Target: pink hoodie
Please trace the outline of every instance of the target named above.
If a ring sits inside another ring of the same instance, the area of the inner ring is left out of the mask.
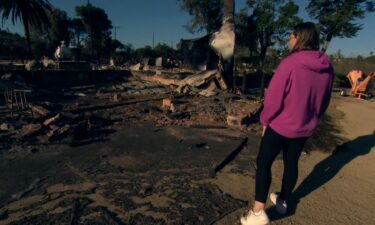
[[[269,126],[274,130],[281,135],[289,138],[308,137],[313,135],[318,125],[318,120],[324,113],[328,107],[331,95],[333,82],[333,68],[327,55],[319,51],[309,50],[305,50],[291,54],[282,61],[272,79],[266,93],[264,108],[261,114],[261,121],[264,126]]]

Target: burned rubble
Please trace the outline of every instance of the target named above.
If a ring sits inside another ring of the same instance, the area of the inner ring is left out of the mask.
[[[95,145],[96,152],[91,145],[75,147],[74,151],[64,150],[58,155],[43,156],[49,160],[24,158],[21,166],[16,163],[8,165],[1,165],[1,169],[17,168],[22,171],[29,169],[30,164],[44,163],[43,170],[37,173],[37,178],[33,178],[32,184],[20,190],[20,185],[14,186],[10,192],[15,193],[6,198],[2,197],[1,202],[7,202],[3,208],[3,222],[10,224],[37,224],[45,222],[64,224],[89,224],[102,222],[108,224],[208,224],[220,218],[222,214],[231,212],[245,206],[246,202],[236,199],[229,195],[224,193],[215,185],[210,182],[212,171],[230,151],[239,147],[243,149],[241,134],[233,135],[230,131],[226,135],[213,129],[192,128],[188,130],[179,126],[158,127],[147,123],[143,125],[130,125],[115,134],[112,138],[110,147],[106,142],[101,142]],[[248,159],[254,153],[246,152],[239,157],[237,162],[240,166],[235,170],[247,170]],[[9,174],[4,176],[11,185],[16,179]],[[22,175],[18,179],[22,179],[26,175]],[[204,137],[205,143],[201,142]]]
[[[209,71],[196,74],[186,73],[166,73],[154,71],[154,73],[134,73],[130,76],[123,76],[111,82],[69,87],[61,89],[41,89],[31,85],[23,84],[29,91],[25,93],[28,107],[21,108],[13,99],[3,99],[1,108],[0,155],[5,161],[0,165],[2,177],[7,180],[7,184],[2,184],[0,222],[6,224],[41,224],[45,223],[74,224],[209,224],[248,204],[225,193],[209,180],[234,159],[227,159],[247,147],[249,131],[260,129],[256,122],[263,103],[255,97],[234,94],[224,88],[220,82],[221,77],[219,71]],[[237,156],[235,170],[245,172],[249,170],[248,160],[254,159],[254,152],[245,152]],[[35,172],[25,172],[37,168]]]
[[[187,76],[181,79],[173,78],[165,78],[161,75],[124,77],[123,82],[108,84],[100,86],[96,85],[78,87],[74,87],[56,92],[49,90],[35,90],[27,92],[27,107],[17,101],[15,96],[10,100],[4,103],[0,112],[3,116],[2,123],[2,138],[14,139],[20,143],[31,144],[62,144],[73,144],[73,142],[89,141],[94,135],[97,139],[100,132],[127,121],[153,121],[158,124],[165,125],[197,126],[201,125],[243,127],[259,112],[261,105],[260,101],[222,91],[217,86],[221,81],[217,71],[209,71],[201,74]]]

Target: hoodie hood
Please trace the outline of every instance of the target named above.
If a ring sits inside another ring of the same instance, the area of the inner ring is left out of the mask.
[[[302,65],[309,70],[320,73],[331,69],[332,68],[330,60],[327,54],[323,52],[314,50],[302,50],[291,55],[292,60],[297,62]]]

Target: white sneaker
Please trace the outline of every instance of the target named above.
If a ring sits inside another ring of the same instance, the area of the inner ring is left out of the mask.
[[[268,217],[265,211],[263,210],[258,213],[254,213],[251,209],[248,214],[245,217],[241,217],[241,224],[244,225],[268,225],[270,222]]]
[[[285,215],[287,212],[287,205],[285,201],[281,199],[280,200],[279,194],[273,193],[270,194],[270,199],[272,203],[276,206],[276,209],[279,214]]]

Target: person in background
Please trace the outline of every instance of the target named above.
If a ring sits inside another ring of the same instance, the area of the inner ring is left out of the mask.
[[[323,115],[329,104],[332,90],[333,80],[333,69],[329,57],[324,53],[319,50],[319,32],[314,23],[306,22],[295,26],[289,41],[291,52],[289,56],[282,60],[273,77],[267,90],[264,104],[264,108],[261,114],[261,122],[263,125],[263,133],[257,160],[256,182],[255,189],[255,201],[253,207],[246,216],[241,218],[241,225],[264,225],[269,224],[269,219],[265,211],[265,206],[271,182],[271,167],[278,154],[283,150],[284,171],[281,189],[279,193],[271,193],[269,197],[272,203],[276,206],[276,210],[281,214],[286,214],[291,194],[296,184],[298,176],[298,161],[304,146],[308,138],[312,136],[316,130],[319,118]]]

